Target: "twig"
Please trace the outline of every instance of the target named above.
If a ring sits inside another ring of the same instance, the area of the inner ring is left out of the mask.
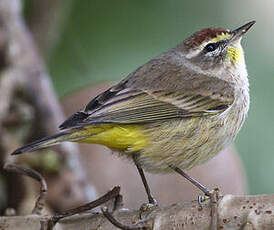
[[[141,221],[133,225],[125,225],[121,223],[117,220],[115,219],[113,215],[109,212],[107,207],[102,207],[101,210],[104,216],[115,226],[121,229],[126,230],[146,230],[150,228],[149,224],[144,220],[145,221]]]
[[[112,199],[115,199],[115,203],[114,204],[117,202],[116,199],[120,199],[120,186],[115,186],[112,190],[107,193],[99,198],[91,202],[81,206],[64,212],[53,216],[49,219],[48,220],[40,221],[40,226],[41,224],[40,230],[52,230],[56,224],[57,222],[66,217],[72,216],[83,212],[91,210],[103,204]],[[114,207],[115,209],[115,204]]]
[[[119,196],[120,190],[120,186],[115,186],[112,190],[107,193],[99,198],[91,202],[81,206],[64,212],[60,214],[57,214],[55,215],[51,218],[52,222],[57,223],[60,219],[77,214],[90,210],[103,204],[110,200],[115,198]]]
[[[211,213],[211,217],[210,230],[217,230],[218,222],[218,204],[219,194],[219,190],[220,189],[216,188],[211,192],[210,193],[210,197]]]
[[[36,201],[35,204],[34,209],[33,207],[32,214],[42,215],[41,214],[41,213],[45,205],[45,199],[47,192],[47,185],[45,179],[36,171],[32,169],[26,167],[13,164],[9,163],[7,163],[4,165],[4,169],[7,171],[19,174],[20,175],[24,175],[32,178],[40,182],[41,186],[39,196]]]

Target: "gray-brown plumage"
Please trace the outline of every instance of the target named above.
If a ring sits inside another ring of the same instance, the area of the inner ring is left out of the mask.
[[[174,48],[153,59],[137,69],[120,82],[95,98],[87,105],[85,109],[73,115],[60,126],[64,131],[52,137],[48,137],[30,144],[17,150],[12,154],[19,154],[26,151],[32,151],[59,143],[63,141],[71,141],[103,144],[115,150],[128,157],[134,157],[135,163],[149,171],[158,172],[170,171],[171,165],[184,169],[189,169],[208,160],[233,141],[246,118],[249,107],[249,87],[243,51],[240,43],[242,36],[255,22],[251,22],[233,31],[211,28],[202,30],[196,33]]]

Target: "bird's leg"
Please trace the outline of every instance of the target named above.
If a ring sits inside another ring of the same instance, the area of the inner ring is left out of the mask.
[[[179,168],[173,165],[170,165],[170,169],[171,168],[176,172],[178,173],[189,181],[203,192],[205,195],[210,197],[210,193],[211,194],[209,189],[208,189],[200,183],[191,177]]]
[[[149,203],[155,205],[157,205],[157,203],[156,199],[152,196],[151,191],[147,182],[146,178],[144,174],[144,172],[142,168],[136,164],[136,166],[140,175],[144,186],[147,194]]]
[[[154,206],[157,206],[158,205],[156,199],[152,196],[151,191],[148,184],[143,170],[139,165],[136,158],[136,155],[134,155],[133,158],[135,164],[138,170],[139,174],[141,177],[144,187],[146,191],[149,203],[150,204]]]
[[[210,200],[211,208],[211,228],[209,228],[213,230],[217,229],[217,222],[218,218],[217,214],[217,210],[219,195],[219,190],[217,189],[212,190],[214,191],[209,191],[207,188],[197,181],[191,177],[179,168],[173,165],[170,165],[170,169],[171,168],[176,172],[183,176],[185,178],[202,191],[205,195],[206,196],[201,195],[198,197],[198,201],[199,205],[205,200],[209,198]],[[208,197],[208,198],[205,198],[205,196]]]

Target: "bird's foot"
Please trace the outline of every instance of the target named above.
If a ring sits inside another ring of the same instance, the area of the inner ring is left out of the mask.
[[[202,206],[203,203],[209,199],[211,198],[209,196],[205,194],[202,194],[198,196],[197,200],[199,205]]]
[[[199,205],[201,206],[202,204],[208,200],[212,201],[211,202],[215,199],[217,199],[217,202],[220,196],[220,192],[218,188],[216,188],[212,190],[207,193],[199,195],[197,200]]]
[[[152,200],[151,198],[149,203],[143,203],[140,208],[139,211],[139,218],[142,219],[143,214],[151,211],[155,209],[158,205],[158,204],[157,200],[152,197]]]

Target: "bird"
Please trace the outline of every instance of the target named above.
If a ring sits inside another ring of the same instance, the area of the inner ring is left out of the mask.
[[[106,146],[121,156],[129,159],[134,162],[142,179],[148,198],[149,204],[157,205],[157,201],[152,195],[143,170],[154,173],[164,173],[177,172],[183,176],[208,195],[211,191],[184,172],[212,158],[228,145],[232,143],[246,119],[250,104],[248,75],[241,41],[243,36],[253,25],[256,21],[252,21],[234,30],[219,28],[207,28],[193,34],[175,47],[152,59],[135,70],[119,82],[94,98],[81,110],[71,116],[59,126],[60,132],[52,136],[46,137],[26,145],[14,151],[12,155],[21,154],[52,146],[67,141],[83,143],[100,144]]]

